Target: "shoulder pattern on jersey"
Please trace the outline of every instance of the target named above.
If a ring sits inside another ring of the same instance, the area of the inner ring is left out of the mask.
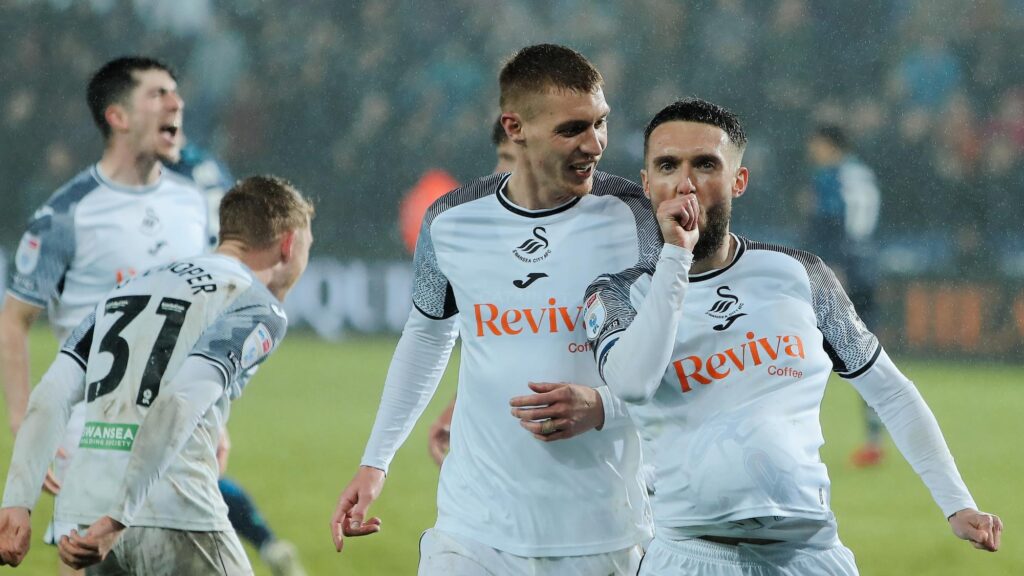
[[[431,233],[431,226],[436,218],[450,209],[497,193],[509,176],[508,172],[483,177],[445,194],[436,200],[427,211],[421,227],[414,258],[414,278],[413,305],[425,316],[435,319],[446,319],[458,313],[453,291],[446,276],[440,269],[434,249]]]
[[[617,176],[602,172],[596,172],[594,178],[594,184],[591,194],[598,197],[613,196],[624,202],[631,210],[636,223],[640,262],[656,262],[663,244],[663,239],[649,199],[645,195],[641,186],[633,181]]]
[[[634,285],[642,279],[653,277],[655,262],[643,262],[635,266],[615,274],[603,275],[594,280],[587,288],[584,303],[584,317],[586,324],[588,339],[592,345],[599,370],[603,373],[603,366],[612,337],[628,328],[636,316],[637,311],[632,302],[631,296]]]
[[[231,398],[238,397],[246,380],[243,376],[246,371],[261,363],[277,348],[287,331],[287,318],[279,303],[262,283],[256,282],[244,292],[205,329],[189,354],[204,357],[222,370],[225,380],[225,385]]]
[[[87,195],[99,188],[100,184],[90,169],[82,172],[55,192],[32,216],[21,239],[15,258],[15,269],[9,289],[19,298],[39,307],[45,307],[47,300],[59,293],[64,276],[74,257],[75,252],[74,209]]]
[[[93,311],[76,327],[61,346],[60,352],[66,354],[77,362],[84,371],[87,367],[93,338],[95,323],[95,311]]]
[[[740,238],[750,251],[766,250],[785,254],[800,263],[806,271],[809,281],[813,307],[818,327],[824,338],[824,347],[833,364],[833,370],[843,378],[854,378],[870,368],[880,354],[881,347],[875,335],[871,333],[857,314],[855,308],[832,270],[817,256],[809,252],[770,243],[752,241]]]

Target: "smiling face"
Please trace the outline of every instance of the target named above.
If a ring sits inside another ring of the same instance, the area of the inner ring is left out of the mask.
[[[694,260],[701,260],[716,252],[722,246],[729,229],[732,199],[741,196],[746,188],[749,174],[747,168],[741,166],[742,152],[730,140],[725,131],[713,125],[688,121],[669,121],[659,125],[651,132],[647,146],[645,166],[641,173],[645,194],[650,198],[655,211],[662,202],[683,194],[696,194],[700,207],[698,226],[700,237],[694,251]]]
[[[182,125],[184,103],[177,91],[177,84],[167,71],[158,69],[132,72],[137,82],[124,103],[112,105],[110,111],[117,116],[110,123],[115,137],[124,138],[138,157],[154,157],[168,163],[176,163],[180,156],[181,139],[177,137]]]
[[[549,190],[561,195],[583,196],[590,192],[596,167],[607,145],[607,117],[610,110],[600,87],[589,93],[555,88],[523,97],[521,111],[503,115],[513,117],[518,129],[509,133],[512,140],[521,146],[520,152],[536,178],[539,188]]]

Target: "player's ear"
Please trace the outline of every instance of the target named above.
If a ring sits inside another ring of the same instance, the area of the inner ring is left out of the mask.
[[[647,171],[645,168],[640,170],[641,181],[644,193],[647,198],[650,199],[651,195],[650,195],[648,178],[647,175]]]
[[[733,198],[737,198],[743,194],[747,187],[749,179],[749,171],[747,167],[742,166],[737,170],[733,185],[732,194]]]
[[[104,118],[111,129],[111,133],[128,130],[128,110],[124,105],[115,103],[108,106],[104,112]]]
[[[292,260],[295,254],[297,230],[292,229],[285,232],[280,241],[280,255],[281,261],[286,263]]]
[[[522,128],[523,127],[521,115],[512,111],[501,115],[500,120],[508,138],[513,142],[519,144],[525,141]]]

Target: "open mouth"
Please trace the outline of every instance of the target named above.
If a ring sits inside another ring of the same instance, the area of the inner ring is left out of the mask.
[[[592,161],[585,162],[574,163],[569,165],[570,170],[578,177],[582,179],[585,179],[591,176],[596,166],[596,162]]]
[[[175,125],[171,124],[167,124],[159,126],[159,132],[166,137],[172,141],[174,141],[179,131],[179,127]]]

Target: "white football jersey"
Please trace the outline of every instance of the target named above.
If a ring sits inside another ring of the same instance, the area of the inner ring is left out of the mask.
[[[132,525],[203,531],[230,529],[226,507],[217,485],[216,446],[232,400],[240,394],[247,380],[246,374],[264,360],[282,339],[288,323],[281,305],[244,265],[232,258],[214,254],[175,262],[148,271],[109,293],[91,316],[76,329],[61,350],[86,367],[86,424],[57,503],[56,518],[63,522],[89,524],[109,512],[121,488],[134,439],[161,387],[171,380],[187,356],[203,356],[224,374],[225,393],[203,418],[166,473],[154,485]]]
[[[573,383],[596,387],[601,385],[582,323],[582,294],[595,275],[657,258],[661,238],[649,204],[639,185],[598,171],[591,193],[554,209],[530,211],[515,206],[506,198],[507,173],[484,178],[439,199],[427,214],[415,256],[414,306],[427,317],[441,319],[458,314],[457,322],[462,341],[457,403],[451,428],[451,449],[442,467],[439,485],[437,527],[519,556],[571,556],[606,552],[633,546],[650,536],[648,503],[640,472],[639,436],[627,419],[567,440],[539,442],[510,414],[510,398],[531,393],[529,382]]]
[[[691,274],[670,363],[651,401],[628,406],[643,438],[645,462],[654,468],[653,512],[658,529],[714,525],[760,517],[791,517],[831,522],[828,474],[818,454],[823,441],[818,414],[829,374],[834,371],[849,379],[869,369],[882,350],[876,338],[866,329],[833,273],[814,254],[736,237],[739,245],[731,265],[703,274]],[[604,308],[590,315],[600,320],[591,330],[600,367],[623,330],[629,326],[649,290],[654,268],[651,264],[600,278],[589,288],[586,296]]]
[[[95,165],[81,173],[60,189],[34,214],[20,242],[15,259],[15,269],[9,288],[10,295],[33,305],[47,308],[51,325],[61,342],[92,311],[98,301],[119,283],[149,268],[202,253],[207,247],[208,209],[200,191],[188,179],[164,169],[159,180],[150,186],[130,187],[110,182]]]

